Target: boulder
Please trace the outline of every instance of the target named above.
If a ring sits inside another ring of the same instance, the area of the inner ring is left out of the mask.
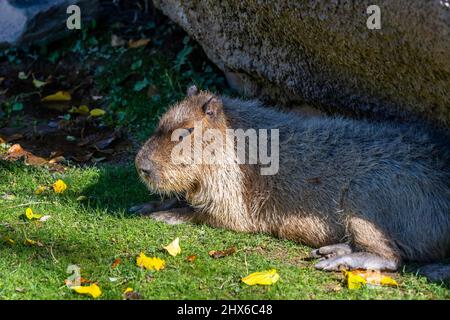
[[[0,0],[0,46],[13,46],[28,45],[39,42],[49,42],[62,37],[70,32],[75,30],[68,30],[66,26],[66,21],[69,16],[66,12],[68,6],[74,4],[79,6],[81,10],[81,25],[85,24],[97,16],[99,4],[97,0],[79,0],[75,1],[65,0]]]
[[[381,11],[381,29],[368,29],[367,22],[370,15],[366,10],[374,2],[365,0],[332,0],[328,1],[300,0],[270,1],[266,0],[154,0],[154,4],[198,41],[210,59],[224,71],[231,86],[249,95],[286,105],[310,104],[326,111],[378,119],[424,120],[449,128],[450,120],[450,0],[433,1],[413,0],[380,0],[376,2]]]

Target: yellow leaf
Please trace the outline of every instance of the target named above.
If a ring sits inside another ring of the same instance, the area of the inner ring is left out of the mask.
[[[24,242],[25,246],[26,245],[32,246],[37,244],[37,242],[33,240],[29,239],[26,239]]]
[[[397,282],[393,278],[386,276],[382,274],[378,271],[368,270],[357,270],[349,271],[343,270],[344,276],[346,280],[349,289],[358,289],[365,285],[377,286],[381,285],[390,286],[398,286]]]
[[[59,179],[52,185],[54,192],[59,194],[64,192],[67,188],[67,185],[60,179]]]
[[[159,271],[165,267],[165,261],[161,259],[156,257],[151,257],[153,258],[148,257],[143,253],[141,252],[139,256],[137,257],[136,262],[137,266],[146,268],[148,270],[155,270]]]
[[[350,289],[359,289],[364,285],[366,284],[366,279],[364,278],[360,275],[356,273],[344,270],[344,275],[347,282],[347,287]]]
[[[47,188],[44,186],[37,186],[39,187],[35,190],[35,194],[38,195],[43,193]]]
[[[69,92],[65,91],[59,91],[51,95],[47,96],[42,99],[42,102],[46,102],[63,101],[69,101],[71,100],[71,96]]]
[[[102,293],[101,290],[97,284],[90,284],[92,285],[84,286],[75,286],[70,288],[74,290],[74,291],[80,294],[85,294],[90,295],[94,298],[98,298]]]
[[[398,285],[398,283],[392,278],[387,276],[383,276],[380,281],[380,284],[386,286],[393,286],[397,287]]]
[[[174,240],[168,245],[164,247],[163,247],[171,256],[175,256],[181,253],[181,249],[179,245],[179,239],[178,237]]]
[[[81,114],[85,114],[89,113],[89,107],[85,105],[82,105],[77,108],[77,112]]]
[[[36,88],[40,88],[46,85],[47,83],[48,82],[37,80],[38,79],[33,79],[33,84]]]
[[[93,117],[97,117],[102,116],[106,113],[103,109],[95,108],[97,109],[93,109],[90,111],[90,115]]]
[[[14,245],[15,243],[15,241],[9,237],[5,236],[3,239],[4,241],[10,245]]]
[[[273,284],[279,280],[279,275],[276,270],[277,269],[271,269],[266,271],[258,272],[253,273],[242,279],[243,282],[250,286],[258,284],[261,285],[269,285]]]
[[[131,292],[135,291],[131,288],[129,287],[125,289],[123,293],[126,294],[130,292]]]
[[[33,213],[32,209],[31,208],[27,208],[25,212],[25,215],[28,220],[34,220],[39,219],[43,216],[41,214],[37,214]]]

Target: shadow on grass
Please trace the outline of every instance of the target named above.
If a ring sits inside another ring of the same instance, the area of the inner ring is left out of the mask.
[[[129,217],[136,217],[136,215],[127,212],[129,208],[138,204],[158,199],[158,196],[152,194],[146,187],[138,177],[135,169],[133,165],[121,166],[115,166],[107,165],[99,168],[100,174],[96,183],[89,185],[82,193],[90,200],[83,205],[88,208],[105,209],[110,213],[114,215],[119,214]]]

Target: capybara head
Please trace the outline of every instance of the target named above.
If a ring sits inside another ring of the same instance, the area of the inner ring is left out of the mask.
[[[137,155],[135,163],[139,175],[149,188],[162,193],[183,193],[197,188],[199,179],[205,172],[205,163],[195,161],[195,150],[204,146],[195,143],[195,137],[203,134],[206,129],[214,129],[225,130],[226,122],[221,99],[212,93],[199,91],[193,86],[188,89],[186,98],[173,106],[163,115],[159,122],[157,129],[145,143]],[[181,152],[182,147],[189,147],[192,152]]]

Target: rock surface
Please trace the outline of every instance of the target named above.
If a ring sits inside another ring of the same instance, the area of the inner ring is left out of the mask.
[[[182,0],[154,0],[154,4],[198,41],[212,61],[224,70],[231,85],[248,94],[265,98],[270,101],[288,105],[310,104],[326,111],[384,119],[429,120],[436,125],[450,127],[450,4],[449,0],[424,1],[380,0],[375,3],[381,8],[381,30],[369,30],[366,23],[369,16],[366,9],[374,1],[360,0],[333,0],[321,2],[313,0],[266,1],[262,0]]]
[[[78,5],[81,10],[81,21],[82,27],[96,16],[98,12],[98,0],[78,0],[74,1],[66,0],[0,0],[0,46],[19,45],[28,45],[37,42],[48,42],[61,37],[71,31],[66,28],[66,21],[69,16],[66,12],[68,6],[72,4]]]

